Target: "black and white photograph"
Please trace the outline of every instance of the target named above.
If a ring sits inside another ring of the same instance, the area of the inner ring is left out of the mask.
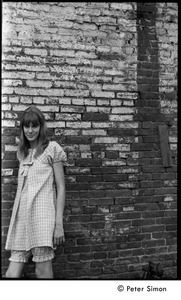
[[[1,127],[1,163],[2,179],[1,190],[1,282],[10,288],[11,284],[20,285],[44,281],[45,287],[55,283],[61,288],[65,283],[67,292],[71,292],[72,283],[78,288],[87,284],[91,286],[87,290],[88,295],[94,292],[94,284],[103,286],[108,290],[110,283],[112,292],[107,291],[104,299],[117,299],[121,297],[150,296],[161,298],[171,297],[171,284],[177,283],[180,278],[177,262],[177,140],[178,60],[178,2],[20,2],[2,1],[2,71],[1,108],[2,112]]]

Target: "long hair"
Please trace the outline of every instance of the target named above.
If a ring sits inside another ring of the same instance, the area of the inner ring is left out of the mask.
[[[42,112],[35,106],[31,106],[23,112],[20,123],[20,138],[18,148],[18,155],[23,159],[27,157],[29,151],[30,145],[30,144],[25,135],[24,132],[23,126],[29,126],[31,122],[33,126],[40,126],[40,130],[39,135],[37,141],[37,147],[35,155],[35,158],[42,154],[45,149],[48,145],[49,142],[47,136],[47,128],[44,116]]]

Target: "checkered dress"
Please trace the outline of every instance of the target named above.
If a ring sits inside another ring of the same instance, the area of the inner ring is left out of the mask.
[[[7,239],[5,249],[10,250],[25,250],[27,251],[35,247],[48,246],[53,247],[53,236],[55,221],[55,207],[56,195],[54,178],[53,167],[52,168],[54,162],[62,161],[62,162],[66,161],[66,154],[60,145],[52,140],[42,154],[35,159],[34,156],[36,150],[31,149],[28,156],[23,160],[20,161],[18,177],[18,186],[12,214]]]

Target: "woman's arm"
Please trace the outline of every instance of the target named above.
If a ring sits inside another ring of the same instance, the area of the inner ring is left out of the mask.
[[[64,236],[63,221],[63,217],[65,202],[65,188],[64,173],[63,166],[62,162],[59,161],[59,162],[53,164],[53,167],[55,179],[57,190],[56,210],[55,221],[54,240],[54,244],[57,245],[61,244],[65,240]]]

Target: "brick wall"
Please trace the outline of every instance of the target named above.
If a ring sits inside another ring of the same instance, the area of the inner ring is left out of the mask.
[[[29,105],[34,104],[42,110],[47,121],[50,138],[61,144],[68,156],[68,161],[65,166],[66,188],[65,228],[66,244],[57,250],[56,260],[53,264],[55,278],[73,278],[130,279],[141,278],[143,266],[147,265],[149,261],[160,262],[163,269],[165,278],[176,278],[176,209],[177,107],[177,12],[177,3],[143,3],[129,2],[122,3],[70,2],[3,2],[3,37],[2,72],[3,80],[2,103],[2,228],[2,264],[4,273],[8,264],[9,252],[3,251],[17,185],[18,163],[16,159],[16,139],[19,133],[19,116]],[[169,149],[172,165],[168,167],[164,167],[160,146],[159,125],[167,125],[169,140]],[[33,277],[34,265],[30,264],[25,269]]]

